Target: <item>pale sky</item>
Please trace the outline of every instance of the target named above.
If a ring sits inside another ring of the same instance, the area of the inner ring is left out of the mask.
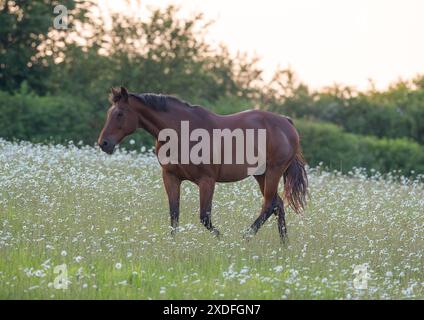
[[[197,12],[203,12],[206,19],[214,20],[207,38],[212,44],[225,43],[233,53],[240,51],[258,55],[261,59],[260,65],[265,71],[266,78],[270,77],[277,66],[286,67],[290,65],[302,81],[314,88],[318,88],[336,83],[354,86],[361,90],[367,88],[369,77],[374,80],[378,88],[382,88],[399,78],[408,79],[419,73],[424,74],[424,0],[263,0],[259,1],[245,0],[132,0],[132,8],[126,4],[127,0],[97,0],[105,6],[122,11],[125,7],[133,12],[140,11],[140,16],[144,16],[148,6],[163,7],[170,3],[180,5],[182,16]]]

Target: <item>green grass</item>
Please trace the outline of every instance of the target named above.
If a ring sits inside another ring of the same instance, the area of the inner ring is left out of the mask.
[[[212,219],[223,235],[220,240],[213,237],[199,222],[197,189],[190,182],[182,185],[180,229],[175,241],[170,235],[167,201],[161,181],[160,168],[155,159],[145,155],[120,152],[110,157],[90,147],[83,148],[10,143],[0,140],[0,298],[7,299],[303,299],[423,299],[423,273],[424,187],[420,176],[414,182],[376,175],[370,179],[358,171],[345,176],[316,169],[309,171],[311,200],[303,217],[287,210],[289,245],[284,247],[280,245],[275,217],[271,218],[250,242],[243,241],[242,234],[260,212],[261,198],[256,182],[250,178],[238,183],[219,184],[214,197]],[[66,290],[53,288],[55,266],[66,264],[70,282]],[[368,289],[354,289],[354,266],[368,264]]]

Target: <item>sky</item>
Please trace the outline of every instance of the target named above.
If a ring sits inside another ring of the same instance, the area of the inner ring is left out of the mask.
[[[350,85],[362,90],[370,87],[369,79],[373,80],[377,88],[382,89],[400,78],[409,79],[420,73],[424,75],[424,0],[263,0],[257,1],[245,0],[134,0],[98,0],[103,7],[113,10],[137,12],[141,18],[147,16],[147,7],[164,7],[169,4],[180,5],[182,16],[202,11],[207,19],[215,20],[214,24],[210,27],[207,39],[211,44],[225,43],[233,53],[240,51],[261,57],[260,67],[265,71],[264,78],[269,79],[277,67],[285,68],[290,66],[302,81],[316,89],[335,84]]]

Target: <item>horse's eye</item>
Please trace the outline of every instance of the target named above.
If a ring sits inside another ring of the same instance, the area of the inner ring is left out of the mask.
[[[117,115],[118,118],[121,118],[123,115],[122,111],[121,113],[120,111]]]

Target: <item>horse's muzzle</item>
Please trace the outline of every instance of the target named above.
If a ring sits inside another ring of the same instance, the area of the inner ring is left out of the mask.
[[[113,153],[115,149],[115,144],[110,142],[111,141],[103,140],[100,144],[99,142],[99,146],[102,150],[103,151],[108,154],[113,154]]]

